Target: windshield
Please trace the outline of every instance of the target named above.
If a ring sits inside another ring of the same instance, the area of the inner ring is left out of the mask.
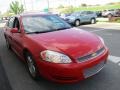
[[[75,12],[70,15],[72,16],[79,16],[80,14],[80,12]]]
[[[24,29],[26,33],[30,33],[34,32],[32,33],[37,32],[49,32],[57,30],[62,30],[67,29],[72,27],[67,23],[61,19],[57,16],[53,15],[47,15],[41,16],[43,15],[39,16],[41,15],[37,16],[27,16],[23,17],[23,23]]]

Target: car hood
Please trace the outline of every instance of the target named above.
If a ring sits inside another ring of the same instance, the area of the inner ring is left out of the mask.
[[[71,19],[72,17],[72,19],[76,17],[74,16],[70,15],[65,17],[67,19]]]
[[[70,56],[73,57],[77,58],[86,54],[94,52],[102,47],[102,45],[101,41],[98,36],[95,35],[89,32],[79,29],[75,28],[71,28],[71,29],[62,30],[58,31],[50,32],[39,34],[28,34],[28,37],[40,45],[41,45],[47,49],[50,50],[61,52]]]

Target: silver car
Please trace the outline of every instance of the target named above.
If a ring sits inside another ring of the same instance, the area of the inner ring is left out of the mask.
[[[92,24],[95,24],[96,22],[96,20],[97,16],[95,12],[89,11],[81,11],[79,12],[75,12],[71,14],[70,15],[65,17],[64,20],[71,24],[76,25],[74,26],[78,26],[82,23],[88,23],[88,22]]]
[[[120,10],[118,9],[112,9],[110,10],[105,10],[102,12],[102,16],[105,17],[118,16],[120,16],[119,11],[120,13]]]

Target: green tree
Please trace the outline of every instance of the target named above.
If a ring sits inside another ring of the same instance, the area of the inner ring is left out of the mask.
[[[19,14],[23,12],[24,10],[24,8],[22,4],[21,4],[17,1],[12,1],[12,3],[10,5],[10,12],[11,12],[15,14]]]
[[[80,5],[83,7],[87,7],[87,4],[84,3]]]

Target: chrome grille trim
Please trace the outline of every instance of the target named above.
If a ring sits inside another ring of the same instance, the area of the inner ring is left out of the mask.
[[[84,61],[88,61],[90,59],[96,58],[98,56],[104,52],[105,48],[104,47],[98,50],[95,53],[93,53],[86,55],[79,58],[78,59],[79,62],[84,62]],[[95,55],[94,54],[95,54]],[[94,55],[94,56],[93,55]]]
[[[105,61],[103,61],[98,64],[90,68],[86,69],[85,69],[83,73],[85,78],[87,78],[96,74],[101,71],[104,67],[105,63]]]

